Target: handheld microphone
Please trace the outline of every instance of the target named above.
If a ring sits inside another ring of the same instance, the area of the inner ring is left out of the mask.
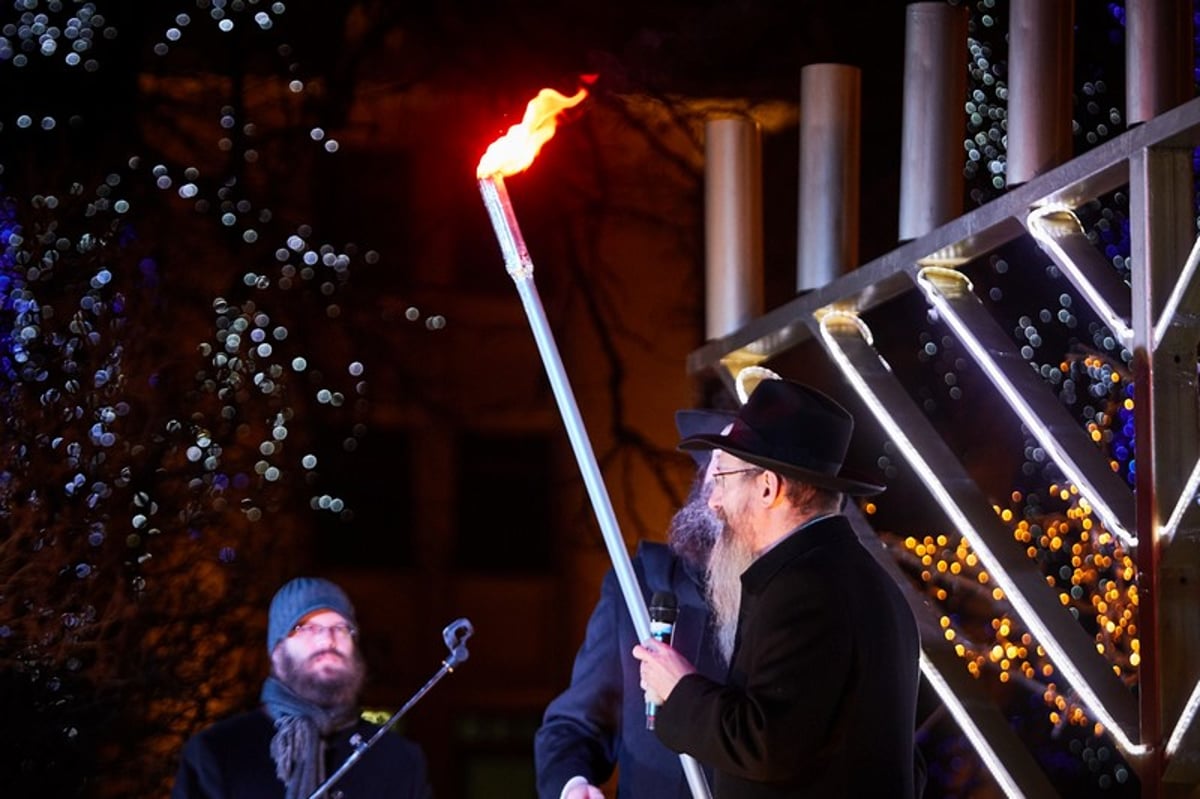
[[[654,593],[649,607],[650,627],[651,636],[657,641],[670,645],[672,640],[674,627],[678,613],[677,599],[673,593],[668,591],[659,591]],[[646,730],[654,730],[657,705],[650,701],[646,701]]]

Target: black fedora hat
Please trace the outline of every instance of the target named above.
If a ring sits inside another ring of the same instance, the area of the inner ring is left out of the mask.
[[[734,420],[728,434],[702,433],[685,438],[678,447],[685,451],[721,449],[750,463],[806,483],[851,495],[866,495],[882,492],[885,487],[842,468],[854,428],[854,418],[834,400],[813,388],[792,380],[762,380]]]
[[[675,423],[681,441],[703,435],[718,435],[735,420],[737,414],[733,411],[710,409],[682,409],[675,412]],[[710,450],[692,450],[688,452],[699,468],[706,468],[711,455]]]

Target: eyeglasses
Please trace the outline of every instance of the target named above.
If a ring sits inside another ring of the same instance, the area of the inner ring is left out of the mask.
[[[313,638],[328,632],[334,639],[356,639],[357,631],[355,627],[345,624],[337,624],[328,626],[319,624],[307,623],[309,624],[299,624],[292,628],[291,634]]]
[[[765,469],[758,467],[748,467],[744,468],[714,472],[712,476],[716,482],[720,478],[732,475],[752,472],[759,473],[765,471]],[[723,486],[723,480],[719,483]]]

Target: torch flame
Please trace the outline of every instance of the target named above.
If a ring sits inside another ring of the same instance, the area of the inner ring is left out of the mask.
[[[528,103],[521,123],[511,126],[506,134],[490,145],[477,166],[477,178],[484,179],[495,175],[510,176],[528,168],[542,147],[555,133],[559,113],[580,103],[587,96],[587,90],[582,88],[571,98],[549,88],[541,90],[535,98]]]

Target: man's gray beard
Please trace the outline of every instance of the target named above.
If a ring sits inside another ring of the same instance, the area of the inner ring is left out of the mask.
[[[751,547],[726,524],[713,547],[707,570],[706,595],[713,617],[713,626],[719,650],[726,664],[730,663],[736,638],[741,598],[741,575],[753,562],[755,558]]]
[[[299,661],[283,651],[278,666],[278,678],[300,697],[324,709],[346,708],[355,705],[365,679],[365,664],[357,647],[347,659],[350,666],[349,670],[330,678],[319,678],[309,671],[303,670]],[[310,657],[315,657],[321,653],[315,653]]]
[[[675,554],[699,569],[706,568],[710,553],[721,532],[722,524],[708,505],[708,493],[702,478],[698,477],[693,483],[687,501],[674,515],[669,524],[667,537],[669,547]]]

